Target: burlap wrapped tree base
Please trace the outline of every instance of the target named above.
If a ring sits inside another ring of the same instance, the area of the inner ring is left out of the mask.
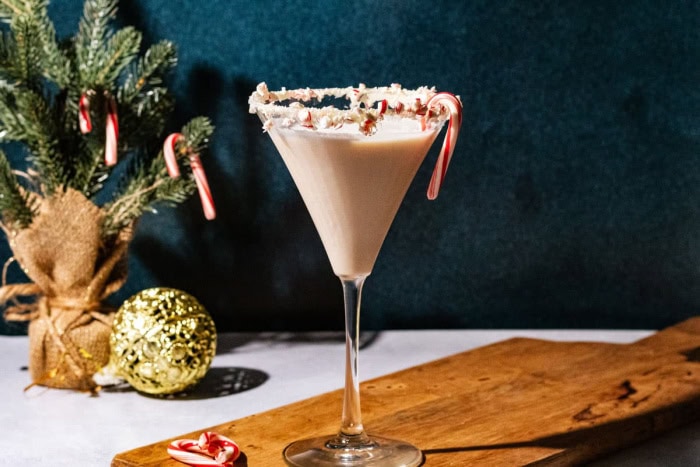
[[[79,390],[93,390],[96,384],[92,381],[92,375],[108,362],[110,353],[109,340],[111,329],[112,314],[105,314],[96,311],[88,312],[81,310],[59,310],[41,305],[39,314],[29,325],[30,350],[29,369],[33,384],[59,388],[69,388]],[[53,316],[48,316],[50,310]]]
[[[11,301],[5,313],[7,320],[29,320],[30,356],[29,367],[33,383],[52,387],[90,390],[96,388],[91,376],[108,362],[112,314],[103,307],[103,300],[121,287],[126,279],[126,256],[132,228],[126,229],[107,242],[100,236],[104,212],[78,191],[68,189],[41,200],[38,213],[28,227],[10,236],[10,244],[15,258],[32,282],[31,284],[7,284],[0,288],[0,302]],[[27,304],[16,303],[15,299],[20,296],[34,296],[34,302]]]

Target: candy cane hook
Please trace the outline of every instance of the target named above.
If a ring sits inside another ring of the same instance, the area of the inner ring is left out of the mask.
[[[216,216],[215,207],[207,179],[199,154],[191,153],[189,157],[190,164],[198,190],[205,218],[212,221]],[[176,178],[180,176],[180,172],[175,151],[177,142],[184,137],[179,133],[173,133],[167,137],[164,143],[163,150],[166,167],[171,178]]]
[[[458,98],[452,94],[444,92],[435,94],[428,102],[426,114],[423,118],[423,127],[426,127],[429,114],[431,109],[437,106],[442,106],[448,108],[450,115],[448,126],[443,145],[431,178],[427,192],[428,199],[433,200],[437,198],[441,186],[444,181],[448,166],[451,159],[458,136],[462,121],[462,105]]]
[[[82,134],[86,134],[92,132],[92,124],[90,114],[90,97],[88,92],[81,94],[78,105],[79,110],[78,115],[79,123],[79,127]]]

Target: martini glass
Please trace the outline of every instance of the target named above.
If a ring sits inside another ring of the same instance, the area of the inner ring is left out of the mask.
[[[461,121],[461,103],[456,96],[425,87],[409,91],[398,85],[378,88],[359,87],[270,91],[263,82],[249,98],[250,112],[258,115],[284,161],[304,201],[318,231],[334,272],[341,281],[344,293],[346,342],[345,385],[340,428],[336,434],[293,442],[283,451],[285,461],[291,466],[418,466],[424,460],[421,451],[409,443],[366,434],[362,421],[358,372],[358,346],[361,291],[366,278],[371,272],[383,241],[407,190],[418,169],[445,122],[449,121],[444,143],[428,189],[428,199],[436,198],[450,160]]]

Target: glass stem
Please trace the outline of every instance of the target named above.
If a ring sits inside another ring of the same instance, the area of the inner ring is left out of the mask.
[[[360,325],[359,327],[360,307],[362,289],[366,276],[354,278],[341,278],[344,293],[345,315],[346,353],[345,385],[340,436],[365,438],[361,412],[358,370],[359,337]]]

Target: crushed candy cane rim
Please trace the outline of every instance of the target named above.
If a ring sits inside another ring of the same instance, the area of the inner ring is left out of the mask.
[[[420,87],[414,90],[405,89],[399,84],[383,87],[368,87],[362,84],[356,87],[305,89],[270,91],[265,82],[257,84],[256,89],[249,98],[249,112],[261,116],[266,125],[270,125],[273,118],[279,119],[285,127],[299,126],[311,129],[325,129],[338,128],[348,124],[356,124],[360,132],[366,135],[374,134],[377,123],[385,116],[390,115],[413,119],[422,118],[429,113],[427,103],[437,92],[434,87]],[[320,106],[325,98],[345,99],[348,108],[341,108],[332,105]],[[430,122],[445,121],[449,116],[449,112],[432,112],[429,116]]]
[[[419,120],[422,131],[431,127],[437,122],[449,121],[443,145],[431,178],[427,193],[428,200],[436,199],[445,177],[457,141],[462,120],[463,108],[459,96],[445,92],[437,92],[434,87],[420,87],[414,90],[407,90],[397,83],[387,87],[367,87],[361,83],[358,87],[306,89],[270,91],[265,82],[260,82],[249,98],[249,113],[258,114],[263,122],[263,130],[268,131],[277,119],[284,128],[301,127],[312,130],[336,129],[348,124],[356,124],[360,133],[370,136],[377,131],[377,125],[387,116]],[[331,105],[320,106],[322,101],[327,98],[344,99],[348,102],[348,107],[343,110]]]
[[[240,456],[240,448],[234,441],[224,436],[214,432],[203,432],[200,436],[198,440],[188,439],[180,439],[171,442],[167,449],[168,454],[174,459],[194,467],[228,467],[232,466],[234,461]]]

